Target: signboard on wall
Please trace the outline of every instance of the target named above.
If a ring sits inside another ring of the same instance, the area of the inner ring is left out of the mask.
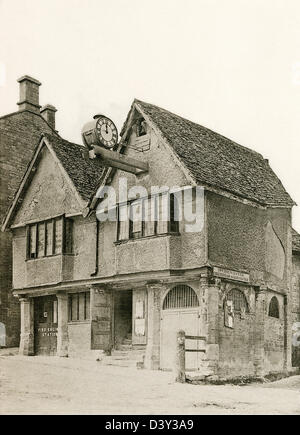
[[[145,319],[135,319],[135,334],[138,336],[144,336],[145,334]]]
[[[145,324],[144,305],[144,301],[140,299],[138,299],[136,300],[135,309],[135,334],[138,336],[144,336],[145,334]]]
[[[146,289],[133,289],[133,328],[132,341],[134,345],[142,345],[147,343],[147,293]]]
[[[222,278],[226,278],[232,280],[238,281],[245,282],[249,283],[250,278],[248,273],[241,272],[227,269],[219,267],[214,267],[213,270],[213,275]]]

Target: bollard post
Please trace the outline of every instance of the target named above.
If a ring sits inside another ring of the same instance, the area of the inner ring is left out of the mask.
[[[185,331],[181,330],[177,332],[176,355],[176,374],[177,372],[176,382],[183,383],[185,383],[186,379],[185,370]]]

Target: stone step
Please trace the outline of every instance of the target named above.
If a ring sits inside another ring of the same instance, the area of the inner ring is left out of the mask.
[[[101,364],[107,366],[126,367],[130,367],[135,368],[137,367],[138,361],[134,360],[119,360],[111,359],[107,360],[105,359],[101,361]]]
[[[214,374],[213,370],[206,368],[205,369],[201,369],[198,371],[186,371],[186,375],[188,379],[193,380],[198,380],[200,381],[205,379],[206,377],[211,376]]]
[[[132,339],[127,339],[127,338],[123,340],[122,344],[125,345],[132,345]]]
[[[133,354],[129,353],[125,355],[113,355],[109,358],[111,358],[115,360],[128,360],[143,361],[143,358],[144,354]]]
[[[130,350],[114,350],[112,351],[112,355],[117,355],[115,356],[122,355],[133,355],[137,356],[145,354],[145,350],[137,349],[133,348]]]
[[[145,349],[136,349],[131,347],[130,345],[130,349],[122,350],[123,349],[113,350],[111,355],[107,355],[103,354],[99,361],[101,364],[106,365],[125,367],[137,367],[141,368],[143,365],[144,357],[145,353]]]
[[[132,344],[122,344],[118,346],[118,350],[127,351],[133,350],[132,349]]]
[[[143,358],[138,358],[116,357],[105,357],[99,362],[103,365],[110,365],[124,367],[137,367],[138,364],[140,367],[143,362]]]

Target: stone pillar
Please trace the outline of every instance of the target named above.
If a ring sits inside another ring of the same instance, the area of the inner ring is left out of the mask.
[[[208,361],[208,368],[212,374],[217,375],[219,368],[219,292],[220,280],[216,278],[210,278],[208,282],[206,278],[202,278],[200,282],[202,287],[204,285],[208,286],[207,297],[207,335],[206,358]]]
[[[284,369],[287,373],[288,372],[292,370],[292,323],[293,325],[292,319],[292,315],[291,302],[290,298],[287,294],[285,297],[284,295]]]
[[[254,361],[255,371],[255,376],[263,376],[265,373],[265,352],[264,348],[265,328],[266,304],[266,289],[261,287],[259,291],[257,291],[256,296],[256,306],[255,313],[256,311],[255,320],[255,341],[254,339],[255,347]]]
[[[57,293],[58,305],[58,322],[57,345],[57,356],[64,357],[68,357],[68,297],[66,293]]]
[[[34,355],[34,308],[33,299],[25,297],[20,299],[21,317],[21,328],[20,345],[19,352],[21,355],[32,356]]]
[[[147,341],[146,352],[144,364],[145,368],[150,369],[156,370],[160,368],[160,337],[161,315],[161,293],[164,289],[162,285],[153,285],[147,285],[148,299],[148,318]]]

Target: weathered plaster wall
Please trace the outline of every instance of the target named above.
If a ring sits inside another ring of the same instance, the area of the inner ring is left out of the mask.
[[[58,255],[34,259],[26,261],[26,232],[24,227],[14,230],[13,247],[14,256],[13,265],[13,288],[33,287],[44,284],[51,284],[63,281],[70,281],[90,278],[96,267],[96,234],[95,230],[96,222],[94,217],[90,219],[84,219],[81,217],[74,217],[73,233],[74,253],[70,255]]]
[[[192,268],[202,266],[206,259],[205,232],[204,227],[200,233],[185,233],[185,220],[179,224],[180,236],[169,236],[149,237],[133,240],[115,245],[116,237],[116,223],[112,222],[101,223],[99,237],[99,276],[111,276],[115,274],[120,274],[169,269]],[[119,178],[126,178],[128,188],[135,186],[144,186],[149,194],[152,186],[162,187],[185,186],[190,184],[180,167],[164,144],[157,137],[155,133],[150,129],[149,135],[150,143],[150,150],[140,153],[135,152],[131,147],[127,149],[126,155],[149,163],[149,173],[137,176],[121,171],[117,172],[111,185],[116,191],[118,201],[119,185]],[[132,133],[129,144],[134,146],[136,134]],[[201,212],[204,216],[204,201]]]
[[[292,306],[292,310],[295,321],[297,320],[300,321],[300,253],[298,254],[294,254],[292,259],[293,263],[292,278],[292,290],[291,294]]]
[[[164,270],[169,268],[169,261],[168,248],[170,236],[163,236],[159,237],[147,238],[143,240],[133,240],[116,246],[116,266],[117,274],[122,274],[146,271]]]
[[[285,369],[285,318],[284,295],[276,294],[279,303],[280,311],[280,319],[269,317],[268,313],[270,300],[276,293],[269,291],[260,292],[258,296],[253,287],[239,284],[227,283],[222,282],[219,293],[219,307],[217,340],[219,344],[219,352],[218,373],[221,377],[258,376],[274,372],[283,372]],[[224,302],[227,294],[233,287],[242,291],[246,297],[249,309],[249,312],[242,316],[239,312],[235,313],[233,328],[226,327],[224,320]]]
[[[268,249],[266,256],[266,263],[265,279],[270,285],[275,287],[279,290],[282,290],[289,294],[290,290],[290,285],[292,266],[291,232],[291,210],[287,209],[267,209],[267,221],[265,224],[271,223],[274,236],[268,239],[268,232],[266,229],[266,249]],[[269,268],[268,265],[268,258],[269,260]]]
[[[14,273],[13,284],[14,288],[28,287],[56,283],[64,280],[68,281],[73,280],[88,279],[95,272],[96,264],[96,220],[94,216],[86,219],[76,215],[73,219],[73,248],[74,254],[65,256],[59,255],[26,261],[26,238],[25,227],[14,230],[14,239],[13,243],[14,255]],[[81,207],[72,189],[49,151],[45,148],[39,165],[22,204],[16,216],[14,224],[25,224],[31,221],[42,221],[59,215],[77,213],[81,211]]]
[[[293,330],[293,334],[299,333],[298,334],[299,337],[300,325],[297,329],[295,323],[300,322],[300,253],[294,253],[293,258],[292,281],[292,293],[291,297],[292,303],[292,316],[291,323],[292,327],[294,326]],[[300,367],[300,345],[298,346],[292,345],[292,361],[293,367]]]
[[[265,281],[276,286],[283,291],[287,291],[288,286],[287,277],[289,251],[288,238],[290,222],[290,211],[283,209],[261,209],[222,197],[211,192],[207,192],[208,255],[211,262],[229,268],[249,271],[253,282],[261,283]]]
[[[262,277],[264,270],[264,255],[265,251],[263,221],[264,211],[220,196],[207,191],[207,215],[208,237],[208,252],[209,260],[224,267],[255,271]]]
[[[88,279],[92,276],[90,275],[95,272],[96,264],[96,242],[97,238],[96,233],[96,220],[94,216],[90,218],[85,219],[79,216],[74,218],[73,233],[73,241],[74,245],[73,252],[74,252],[73,259],[74,262],[73,267],[73,273],[72,280]],[[102,249],[101,245],[99,249]]]
[[[266,373],[271,372],[280,372],[284,370],[285,355],[284,342],[285,315],[284,308],[284,297],[281,295],[276,295],[277,299],[279,303],[279,319],[268,316],[269,304],[271,299],[275,293],[269,292],[266,299],[265,328],[264,335],[265,365],[265,369]]]
[[[26,232],[25,227],[13,230],[13,237],[12,241],[13,253],[13,288],[21,288],[26,285],[26,264],[25,260],[26,256]]]
[[[67,213],[76,213],[81,211],[80,203],[75,196],[73,191],[62,172],[60,168],[46,147],[42,150],[42,157],[32,181],[29,186],[25,197],[22,204],[15,217],[14,221],[14,225],[23,224],[34,220],[36,221],[45,219]]]
[[[116,240],[116,222],[101,222],[99,230],[99,240],[98,245],[99,249],[98,268],[98,276],[104,277],[105,276],[112,276],[116,274],[115,247],[114,243]]]
[[[177,161],[173,158],[163,142],[157,137],[155,132],[150,127],[148,136],[150,140],[150,149],[142,153],[138,152],[131,148],[127,148],[126,153],[127,156],[144,161],[149,163],[149,172],[137,176],[120,171],[118,171],[118,177],[127,177],[129,187],[137,185],[144,186],[150,193],[151,186],[166,186],[170,187],[177,186],[185,186],[190,184]],[[135,147],[135,134],[132,132],[127,145]],[[118,186],[116,177],[112,184],[113,187]]]
[[[69,337],[68,355],[71,357],[81,356],[85,356],[89,354],[91,349],[91,323],[89,320],[88,322],[68,323],[68,339]]]
[[[61,282],[62,270],[62,255],[57,255],[52,257],[48,257],[25,261],[26,274],[26,278],[25,282],[27,287],[32,287],[37,286],[43,284],[53,284]]]
[[[218,335],[219,345],[219,375],[222,377],[232,377],[246,375],[250,376],[255,374],[255,353],[256,331],[256,310],[255,293],[252,287],[245,286],[226,283],[228,284],[223,283],[220,290],[219,297]],[[232,329],[225,326],[224,319],[224,303],[227,293],[234,288],[243,291],[248,303],[249,312],[246,312],[244,317],[239,313],[235,313],[234,322],[234,326]]]

